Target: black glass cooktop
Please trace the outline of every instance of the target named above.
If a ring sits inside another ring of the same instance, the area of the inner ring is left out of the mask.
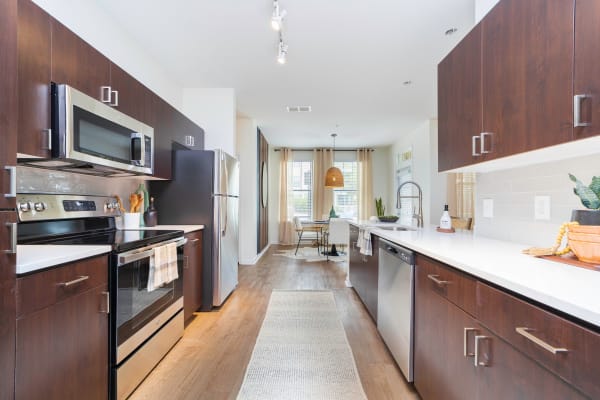
[[[183,236],[183,231],[171,230],[114,230],[114,231],[85,235],[57,238],[45,241],[38,241],[37,244],[76,245],[110,245],[117,252],[122,252]]]

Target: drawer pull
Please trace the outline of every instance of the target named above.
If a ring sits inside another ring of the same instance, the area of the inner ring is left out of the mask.
[[[479,329],[473,328],[464,328],[463,345],[463,353],[464,357],[472,357],[476,354],[472,353],[468,353],[468,338],[469,332],[472,332],[477,333]]]
[[[80,276],[80,277],[71,281],[60,283],[59,286],[65,287],[69,287],[89,279],[89,276]]]
[[[110,312],[110,299],[109,292],[104,291],[100,293],[102,294],[102,295],[105,299],[104,306],[106,307],[105,309],[101,309],[100,312],[101,313],[109,314]]]
[[[199,241],[201,239],[196,238],[189,241],[192,243],[195,243]]]
[[[477,367],[482,366],[486,367],[490,365],[489,364],[488,362],[480,361],[480,343],[482,340],[486,340],[491,339],[490,337],[486,336],[476,335],[475,337],[475,341],[474,366]]]
[[[516,327],[515,329],[517,333],[523,336],[529,340],[553,354],[564,352],[568,352],[568,349],[564,348],[558,348],[554,347],[535,336],[528,332],[534,331],[535,330],[525,327]]]
[[[439,286],[443,286],[448,284],[452,282],[449,281],[437,279],[439,278],[439,275],[428,274],[427,277],[434,282]]]

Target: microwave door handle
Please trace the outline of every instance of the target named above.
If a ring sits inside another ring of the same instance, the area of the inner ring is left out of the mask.
[[[144,151],[143,134],[136,132],[132,132],[130,138],[131,136],[131,146],[130,150],[131,154],[131,164],[138,166],[144,166]]]

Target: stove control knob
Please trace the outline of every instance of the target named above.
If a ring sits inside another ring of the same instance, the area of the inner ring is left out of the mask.
[[[44,203],[42,202],[38,202],[34,204],[34,207],[35,211],[40,212],[45,211],[47,207],[48,206]]]
[[[28,202],[22,202],[24,203],[19,203],[19,209],[20,211],[25,212],[31,211],[32,207],[32,203]]]
[[[112,211],[114,207],[113,203],[109,203],[111,202],[107,203],[106,204],[106,209],[110,211],[111,209]]]

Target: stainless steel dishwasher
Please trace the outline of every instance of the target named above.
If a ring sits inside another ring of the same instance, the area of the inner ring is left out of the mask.
[[[380,238],[379,243],[378,305],[377,327],[380,334],[408,382],[413,382],[413,332],[414,310],[414,253],[411,251],[389,241]]]

